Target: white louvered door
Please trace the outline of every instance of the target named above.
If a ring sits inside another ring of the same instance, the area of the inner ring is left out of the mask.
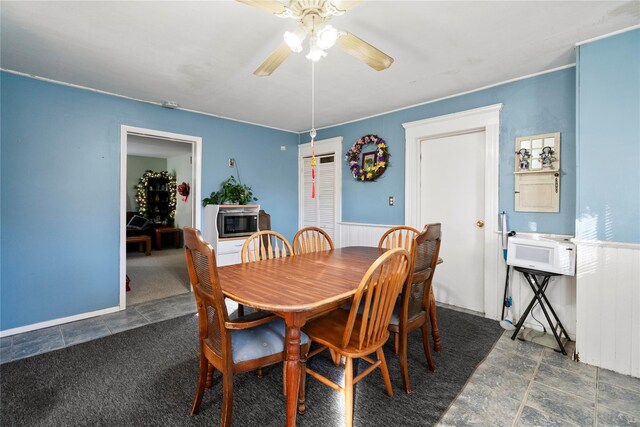
[[[303,227],[312,226],[318,227],[322,229],[335,241],[335,217],[336,213],[335,200],[336,191],[335,184],[335,155],[331,154],[330,155],[320,156],[316,157],[316,196],[313,200],[311,197],[312,188],[311,169],[311,157],[304,157],[303,184],[304,182],[303,195]]]

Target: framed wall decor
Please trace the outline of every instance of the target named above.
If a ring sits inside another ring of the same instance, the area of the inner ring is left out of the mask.
[[[559,212],[560,132],[546,134],[534,135],[516,138],[514,167],[515,185],[515,211],[528,212]]]
[[[376,163],[377,151],[370,151],[372,152],[363,153],[362,158],[362,169],[365,170],[368,168],[372,168]]]

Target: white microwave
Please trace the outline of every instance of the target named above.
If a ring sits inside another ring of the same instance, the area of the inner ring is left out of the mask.
[[[555,240],[547,238],[542,238],[524,237],[520,236],[518,237],[510,237],[508,241],[507,264],[513,266],[528,268],[541,271],[571,276],[575,275],[575,269],[576,249],[575,244],[566,240]]]

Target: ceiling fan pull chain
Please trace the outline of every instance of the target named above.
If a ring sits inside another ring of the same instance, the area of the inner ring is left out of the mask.
[[[310,133],[311,139],[311,147],[312,151],[311,162],[312,191],[311,198],[314,199],[315,197],[315,171],[316,161],[314,149],[314,140],[317,133],[316,133],[314,121],[315,111],[314,107],[315,101],[315,65],[314,61],[311,61],[312,67],[312,94],[311,98],[312,104],[311,108],[312,116],[312,124]]]

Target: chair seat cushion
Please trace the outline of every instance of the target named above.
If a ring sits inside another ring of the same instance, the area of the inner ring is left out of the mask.
[[[285,347],[285,322],[281,319],[277,319],[271,322],[250,329],[234,330],[231,331],[232,341],[232,348],[233,362],[237,363],[249,360],[257,359],[279,353],[283,352]],[[307,344],[310,338],[302,331],[300,339],[302,345]]]

